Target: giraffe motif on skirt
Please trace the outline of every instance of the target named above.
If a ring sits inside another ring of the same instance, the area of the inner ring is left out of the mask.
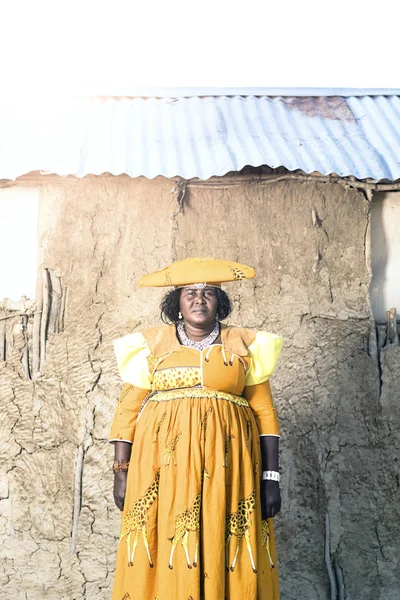
[[[179,432],[167,445],[165,449],[163,454],[164,464],[167,468],[169,466],[172,456],[174,463],[175,467],[177,465],[175,457],[175,449],[180,437],[182,436],[182,432]]]
[[[172,544],[169,562],[169,568],[173,569],[173,556],[177,545],[180,539],[185,552],[188,569],[192,568],[188,550],[188,541],[190,531],[196,531],[196,548],[192,566],[197,567],[199,547],[200,525],[201,501],[202,489],[199,494],[196,495],[190,508],[177,515],[175,522],[175,530],[174,534],[170,539]],[[203,486],[204,477],[209,478],[209,473],[204,469],[202,476],[202,484]]]
[[[228,457],[230,442],[235,436],[231,434],[225,441],[224,448],[224,462],[223,467],[226,468],[228,467]]]
[[[201,433],[200,437],[205,441],[206,437],[206,426],[207,420],[212,412],[213,412],[213,408],[211,407],[209,407],[206,411],[202,419],[201,426]]]
[[[153,563],[151,557],[148,543],[146,526],[148,521],[148,511],[156,499],[158,494],[160,474],[159,468],[153,481],[143,496],[139,497],[130,510],[124,515],[120,536],[120,542],[126,536],[128,560],[128,566],[133,566],[134,557],[140,534],[142,535],[150,566],[153,567]],[[132,553],[130,550],[131,537],[133,534],[133,540]]]
[[[246,544],[254,574],[258,572],[257,571],[253,556],[250,539],[250,532],[251,520],[250,516],[255,508],[255,489],[248,497],[246,497],[238,502],[238,510],[235,512],[227,515],[226,520],[225,532],[226,546],[226,565],[228,570],[234,571],[242,538],[245,537]],[[237,536],[237,543],[235,555],[231,565],[229,567],[229,549],[232,536]]]
[[[270,541],[269,528],[269,524],[267,519],[261,521],[261,544],[266,550],[268,554],[269,559],[271,568],[275,567],[270,551],[270,546],[269,539]]]
[[[153,440],[153,443],[156,443],[157,439],[157,437],[159,437],[160,430],[164,420],[166,418],[167,414],[168,413],[164,412],[157,425]]]

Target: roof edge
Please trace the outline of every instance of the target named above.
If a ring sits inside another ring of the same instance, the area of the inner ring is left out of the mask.
[[[141,97],[176,98],[199,96],[269,96],[292,97],[311,97],[332,96],[351,97],[374,96],[400,96],[400,88],[350,88],[298,87],[150,87],[146,88],[142,87],[129,87],[125,88],[116,89],[106,88],[94,89],[92,94],[89,89],[83,96],[112,97]]]

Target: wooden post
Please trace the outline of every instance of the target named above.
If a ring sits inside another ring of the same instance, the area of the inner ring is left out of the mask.
[[[21,360],[24,370],[25,374],[28,379],[31,379],[29,363],[29,341],[27,329],[28,323],[28,316],[22,316],[21,319],[22,331],[24,339],[24,344],[22,356]]]
[[[0,320],[0,360],[6,361],[6,321],[4,320]],[[5,314],[2,310],[1,315],[1,316],[5,316]]]
[[[62,293],[61,304],[59,322],[59,327],[58,331],[60,332],[64,332],[65,320],[66,301],[67,295],[67,287],[64,286],[62,289]]]
[[[330,584],[330,600],[337,600],[336,578],[335,578],[332,566],[330,546],[330,539],[331,535],[330,530],[330,521],[328,511],[326,511],[325,518],[325,563],[327,571]]]
[[[389,343],[399,346],[399,336],[397,331],[397,327],[396,308],[392,308],[385,314],[387,315],[388,329],[388,337]]]
[[[338,596],[337,600],[345,600],[345,588],[344,584],[343,571],[338,562],[336,558],[334,556],[333,563],[336,579],[338,591]]]
[[[51,300],[49,318],[48,329],[48,333],[58,332],[58,327],[60,312],[62,296],[61,279],[54,272],[49,274],[51,282]]]
[[[43,282],[41,276],[37,286],[36,303],[33,320],[32,343],[32,378],[35,379],[39,376],[40,372],[40,333],[41,321],[43,305]]]
[[[48,317],[50,305],[49,290],[49,277],[47,269],[44,269],[42,274],[43,280],[43,302],[41,319],[40,328],[40,371],[42,372],[44,368],[46,352],[46,341],[47,333]]]
[[[82,478],[84,458],[84,449],[83,444],[78,447],[75,469],[74,492],[73,512],[71,536],[71,540],[70,551],[71,555],[76,554],[76,549],[78,533],[78,527],[82,498]]]

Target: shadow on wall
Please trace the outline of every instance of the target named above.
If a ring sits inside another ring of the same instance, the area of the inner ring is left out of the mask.
[[[379,494],[383,503],[387,490],[380,488],[378,482],[379,464],[384,461],[385,449],[377,451],[376,447],[381,441],[376,421],[381,407],[376,401],[377,371],[371,368],[371,361],[363,346],[363,339],[369,330],[366,322],[332,321],[328,323],[323,319],[315,319],[316,347],[314,367],[316,376],[307,394],[298,398],[290,419],[285,425],[283,467],[285,478],[283,484],[284,512],[280,519],[284,527],[278,527],[278,549],[282,548],[282,596],[289,599],[325,597],[329,588],[331,598],[344,600],[346,592],[352,598],[372,599],[378,596],[379,583],[374,573],[377,552],[371,550],[367,555],[359,552],[359,547],[377,548],[376,529],[379,515],[373,515],[373,507]],[[368,481],[372,484],[366,490],[364,481]],[[365,526],[367,521],[372,522],[372,527]],[[328,344],[329,334],[335,333]]]

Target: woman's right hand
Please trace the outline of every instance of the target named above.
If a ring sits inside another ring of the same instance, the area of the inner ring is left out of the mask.
[[[122,471],[114,473],[114,500],[116,505],[121,512],[124,507],[124,503],[125,499],[127,478],[127,471]]]

